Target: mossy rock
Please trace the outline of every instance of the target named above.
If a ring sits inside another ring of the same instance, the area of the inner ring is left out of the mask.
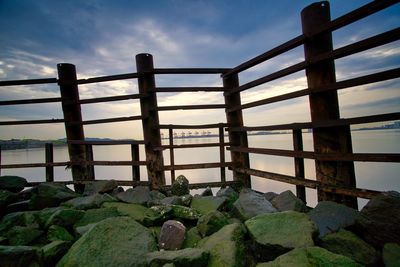
[[[172,184],[171,187],[171,193],[174,195],[178,196],[182,196],[188,194],[189,194],[190,190],[189,189],[189,183],[188,179],[184,176],[183,175],[179,175]]]
[[[44,234],[44,232],[38,229],[30,227],[22,226],[14,226],[7,232],[6,236],[8,240],[10,245],[15,246],[23,246],[32,244],[32,243],[42,235]]]
[[[218,210],[222,210],[226,201],[226,199],[227,198],[223,197],[205,196],[203,197],[193,197],[192,201],[191,202],[191,208],[195,209],[201,213],[203,215],[205,215],[210,212]]]
[[[121,215],[126,215],[134,219],[142,224],[146,226],[151,226],[156,225],[161,223],[163,219],[163,216],[151,209],[150,209],[138,204],[132,204],[116,202],[107,202],[102,205],[102,207],[107,208],[116,208]]]
[[[60,240],[56,240],[42,247],[42,251],[43,255],[42,260],[44,266],[55,266],[55,265],[62,257],[68,250],[71,246],[73,242],[64,241]]]
[[[182,248],[196,248],[199,242],[202,238],[197,228],[198,227],[194,227],[190,229],[186,232],[186,234],[185,239],[182,245]]]
[[[157,251],[146,254],[148,266],[153,267],[162,267],[166,264],[172,264],[177,267],[202,267],[206,266],[208,261],[209,253],[204,250],[193,248],[188,248],[174,251]]]
[[[28,184],[26,179],[22,177],[16,176],[0,176],[0,189],[5,190],[7,190],[11,192],[17,193],[23,190],[27,184]]]
[[[218,211],[212,211],[198,219],[197,228],[199,232],[203,237],[208,236],[216,232],[226,225],[229,224],[228,218],[222,213]]]
[[[116,207],[109,207],[111,208],[107,208],[91,209],[87,210],[80,220],[79,220],[74,224],[74,228],[75,228],[98,222],[103,220],[107,218],[120,216],[121,215],[119,211],[118,211]]]
[[[53,225],[51,226],[50,226],[47,232],[47,239],[51,241],[70,241],[70,242],[74,241],[74,237],[63,227],[57,225]]]
[[[6,267],[31,267],[35,266],[35,267],[39,266],[42,257],[41,250],[36,247],[28,246],[0,246],[0,265]]]

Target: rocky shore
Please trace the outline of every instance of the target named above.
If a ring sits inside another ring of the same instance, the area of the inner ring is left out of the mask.
[[[146,187],[138,187],[124,191],[112,180],[92,182],[86,185],[83,194],[79,194],[65,186],[53,183],[44,183],[26,190],[26,179],[15,176],[0,176],[0,266],[149,266],[153,267],[250,266],[264,267],[319,266],[400,266],[400,193],[392,191],[383,193],[373,199],[360,211],[329,201],[320,202],[314,209],[308,207],[289,190],[278,194],[270,192],[262,193],[244,188],[238,192],[231,188],[221,188],[214,197],[209,187],[200,195],[190,196],[187,179],[183,176],[178,177],[168,192],[151,191]]]

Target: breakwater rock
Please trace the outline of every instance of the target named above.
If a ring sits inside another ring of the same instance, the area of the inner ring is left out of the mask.
[[[143,266],[155,267],[159,266],[192,267],[212,266],[216,267],[269,266],[400,266],[400,194],[396,192],[383,193],[370,201],[360,212],[333,202],[321,202],[313,209],[307,207],[289,191],[279,194],[270,193],[263,194],[247,188],[237,192],[231,188],[221,188],[215,196],[209,188],[203,195],[190,196],[187,179],[181,176],[171,192],[160,192],[141,187],[125,190],[118,187],[115,181],[95,181],[87,185],[82,195],[60,184],[46,183],[24,190],[26,179],[14,176],[2,176],[0,180],[0,266]]]

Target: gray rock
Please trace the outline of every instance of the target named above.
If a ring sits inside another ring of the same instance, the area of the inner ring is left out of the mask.
[[[322,238],[320,246],[334,253],[346,256],[363,265],[368,266],[376,266],[379,260],[379,256],[376,250],[370,245],[361,239],[353,233],[342,229],[341,228],[338,232],[334,233],[328,234]]]
[[[87,232],[79,239],[72,246],[58,263],[57,267],[70,266],[101,266],[118,267],[122,266],[141,267],[146,265],[146,254],[156,250],[157,248],[154,238],[147,228],[138,223],[134,219],[127,217],[115,217],[106,219],[96,224],[91,230]]]
[[[152,202],[152,197],[151,197],[149,188],[146,186],[138,186],[132,189],[129,189],[116,195],[116,198],[123,202],[127,203],[136,204],[147,206],[148,202]]]
[[[395,243],[386,243],[383,248],[382,255],[383,261],[386,267],[396,267],[400,266],[400,245]]]
[[[226,199],[225,197],[221,197],[207,196],[203,197],[199,196],[194,196],[191,202],[191,208],[195,209],[201,213],[203,215],[216,210],[221,210],[225,207]]]
[[[181,222],[173,220],[168,220],[162,225],[160,234],[159,239],[159,247],[160,249],[169,250],[176,250],[180,249],[185,238],[186,228]]]
[[[41,255],[41,251],[37,247],[25,246],[0,246],[0,252],[1,266],[8,267],[28,267],[39,266]]]
[[[190,190],[189,189],[189,182],[185,176],[181,175],[179,175],[172,184],[171,187],[171,193],[174,195],[180,196],[184,195],[189,194]]]
[[[348,207],[344,205],[329,201],[323,201],[318,203],[316,207],[308,213],[309,216],[314,222],[317,226],[319,230],[319,238],[323,238],[326,234],[331,233],[343,228],[353,225],[358,215],[358,211],[354,209]]]
[[[188,206],[186,207],[190,206],[191,202],[193,198],[193,196],[189,194],[187,194],[180,197],[180,198],[182,202],[183,207],[184,206]]]
[[[0,189],[3,190],[7,190],[12,192],[17,193],[23,190],[27,184],[27,180],[24,178],[17,176],[0,176]]]
[[[228,224],[229,224],[228,218],[225,215],[218,211],[212,211],[207,214],[202,216],[198,221],[197,226],[198,231],[203,237],[208,236],[218,231],[224,226]]]
[[[201,196],[213,196],[213,193],[211,188],[209,187],[207,187],[201,194]]]
[[[83,195],[87,196],[90,195],[98,193],[110,193],[118,187],[118,185],[116,181],[114,180],[98,180],[96,181],[90,182],[86,184],[84,190]]]
[[[150,190],[150,197],[151,199],[147,204],[149,207],[157,205],[159,205],[163,202],[162,201],[166,196],[162,193],[156,190],[152,190],[151,192]]]
[[[265,199],[263,195],[253,191],[250,189],[243,189],[240,193],[239,198],[234,202],[233,207],[234,214],[243,221],[244,221],[258,215],[268,213],[272,213],[277,211],[269,201]]]
[[[177,196],[169,196],[171,197],[167,197],[161,200],[161,204],[166,205],[181,205],[183,204],[182,201],[181,197]]]
[[[34,210],[42,209],[48,207],[56,207],[61,203],[73,198],[78,197],[79,195],[67,187],[63,185],[55,183],[41,183],[32,190],[32,196],[30,202],[30,208]]]
[[[357,218],[355,228],[360,235],[369,243],[375,246],[382,248],[385,243],[396,243],[400,244],[400,193],[392,191],[390,192],[386,192],[379,195],[370,200],[364,207]]]
[[[71,246],[73,242],[64,241],[60,240],[56,240],[42,247],[42,255],[43,255],[42,259],[44,266],[55,266],[56,264],[61,258],[68,250]]]
[[[117,200],[113,197],[106,193],[102,194],[97,193],[87,196],[74,198],[63,203],[61,204],[64,206],[82,210],[93,209],[98,208],[105,202],[116,202]]]
[[[147,259],[147,264],[152,267],[162,267],[166,264],[174,264],[171,266],[184,267],[182,266],[198,267],[202,267],[207,265],[209,254],[205,251],[200,249],[194,248],[187,248],[182,250],[174,251],[158,251],[149,253],[146,255]]]
[[[231,211],[233,207],[233,203],[238,199],[239,195],[235,190],[228,186],[229,187],[221,188],[216,194],[216,196],[219,197],[224,197],[227,199],[226,202],[226,206],[227,210]]]
[[[264,193],[265,200],[266,199],[271,202],[277,195],[278,197],[278,194],[274,192],[268,192]]]
[[[291,190],[287,190],[275,197],[273,199],[271,202],[275,208],[276,208],[280,211],[286,211],[291,210],[301,212],[307,212],[307,208],[303,201],[298,198],[293,194]]]

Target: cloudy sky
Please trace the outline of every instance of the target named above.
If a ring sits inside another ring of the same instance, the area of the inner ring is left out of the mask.
[[[56,63],[66,62],[75,64],[80,78],[136,72],[134,55],[145,52],[153,54],[156,67],[233,67],[294,37],[301,34],[300,11],[314,1],[298,0],[271,1],[267,0],[160,0],[156,1],[116,0],[68,0],[64,1],[42,0],[0,0],[0,80],[47,78],[57,77]],[[399,81],[395,80],[340,91],[339,96],[342,118],[383,113],[397,112],[400,105]],[[398,67],[400,62],[400,50],[399,41],[336,61],[337,79],[342,80],[382,70]],[[246,125],[266,125],[278,123],[305,122],[310,120],[307,98],[299,98],[263,107],[245,110],[244,117]],[[334,33],[334,48],[398,27],[400,23],[400,4],[388,9]],[[0,106],[0,121],[63,118],[59,103],[46,105]],[[301,72],[242,93],[244,103],[283,93],[306,88],[305,72]],[[139,115],[138,101],[122,101],[110,103],[86,105],[82,107],[84,120]],[[21,138],[61,138],[65,136],[63,125],[41,125],[37,126],[0,126],[0,139]],[[161,124],[175,123],[184,124],[225,122],[224,110],[160,112]],[[141,122],[128,122],[85,127],[85,133],[87,137],[141,138]],[[266,63],[248,70],[239,76],[242,83],[249,81],[303,60],[303,51],[301,47]],[[0,87],[0,100],[53,97],[60,96],[57,85],[46,85]],[[159,106],[176,105],[223,103],[223,96],[219,93],[159,93],[158,98]],[[121,81],[81,86],[79,87],[81,98],[137,93],[136,80]],[[221,86],[221,80],[218,75],[164,75],[156,78],[157,86]],[[369,2],[361,0],[342,1],[332,0],[331,5],[332,18],[336,18]]]

